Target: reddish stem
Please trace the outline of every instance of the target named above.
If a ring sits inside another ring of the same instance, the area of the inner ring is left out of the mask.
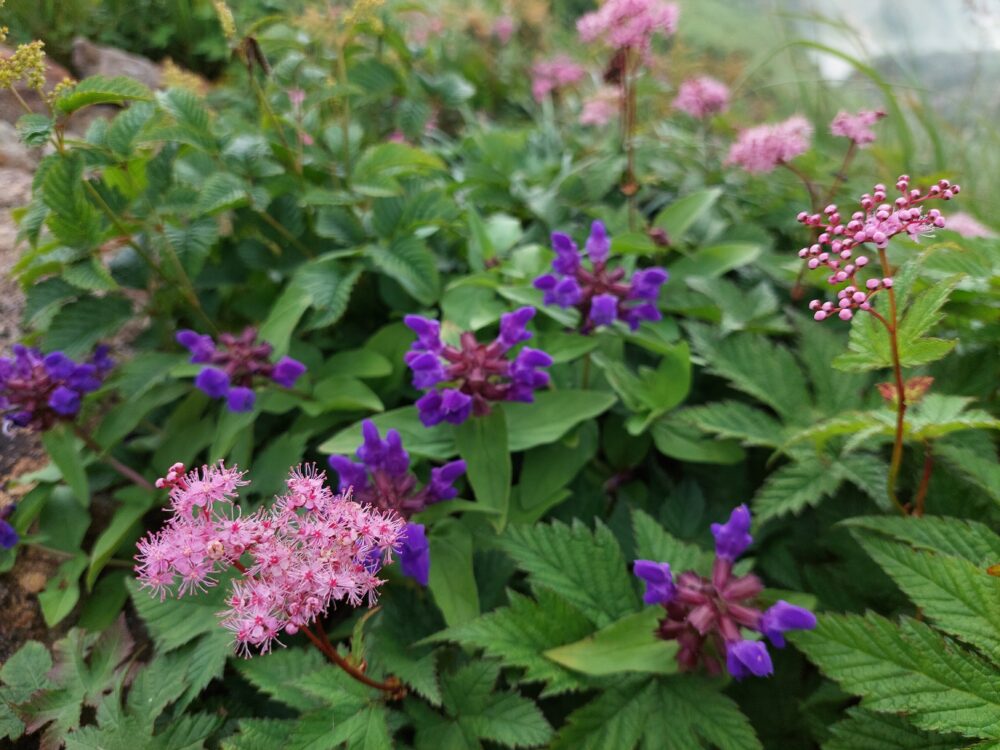
[[[123,477],[142,489],[151,492],[155,490],[154,485],[137,472],[108,454],[79,424],[73,424],[73,431],[98,458],[107,464]]]

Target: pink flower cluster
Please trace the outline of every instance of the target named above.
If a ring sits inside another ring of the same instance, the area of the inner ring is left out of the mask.
[[[550,59],[536,62],[532,68],[532,94],[536,101],[541,102],[552,92],[560,88],[572,85],[582,80],[586,74],[585,69],[567,56],[560,55]]]
[[[872,297],[881,290],[893,287],[892,277],[871,278],[862,284],[856,276],[870,261],[865,255],[853,256],[863,244],[872,244],[879,250],[885,249],[892,237],[903,234],[915,239],[924,234],[945,226],[945,219],[936,208],[924,213],[922,203],[932,199],[948,200],[960,192],[960,186],[943,179],[925,192],[909,188],[910,177],[902,174],[895,185],[902,195],[888,204],[885,185],[876,185],[871,194],[863,194],[859,203],[861,210],[854,212],[846,224],[836,205],[828,205],[822,214],[802,212],[798,215],[798,222],[820,231],[815,242],[799,251],[799,257],[805,259],[810,270],[823,267],[831,271],[827,281],[832,285],[848,284],[839,290],[837,303],[812,300],[809,305],[816,319],[821,321],[837,313],[842,320],[850,320],[856,310],[870,311]]]
[[[587,126],[596,126],[600,127],[608,124],[618,115],[621,104],[621,94],[617,89],[610,87],[602,87],[584,101],[579,118],[580,124]]]
[[[741,131],[738,139],[731,147],[725,163],[729,165],[737,165],[751,173],[769,173],[781,164],[789,161],[809,149],[813,128],[803,116],[796,115],[780,123],[763,125]]]
[[[855,114],[851,114],[845,111],[840,111],[831,122],[830,131],[832,135],[848,138],[858,145],[863,146],[874,142],[876,138],[875,133],[872,127],[877,121],[886,116],[885,112],[881,110],[861,110]]]
[[[220,464],[185,473],[183,464],[175,464],[156,486],[169,489],[172,515],[164,527],[139,541],[136,570],[141,585],[163,598],[177,586],[178,597],[216,585],[218,576],[231,567],[243,574],[234,580],[220,624],[233,632],[238,652],[249,656],[252,647],[265,654],[283,631],[292,635],[326,612],[332,603],[343,600],[356,607],[367,597],[372,604],[381,581],[376,574],[398,544],[405,521],[392,511],[383,513],[352,501],[349,494],[336,495],[325,485],[325,475],[311,466],[292,469],[286,482],[286,491],[273,505],[244,517],[234,502],[245,473]]]
[[[684,81],[679,88],[677,97],[673,101],[674,107],[697,119],[704,119],[724,111],[728,108],[730,92],[727,86],[721,82],[709,76],[702,76]]]
[[[965,212],[957,212],[950,215],[948,222],[948,229],[957,233],[962,237],[971,238],[988,238],[997,236],[994,231],[980,222],[973,216]]]
[[[679,15],[678,5],[662,0],[606,0],[598,10],[585,15],[577,21],[577,30],[584,43],[600,40],[613,49],[633,49],[644,55],[648,52],[652,38],[657,33],[671,35],[675,32]]]

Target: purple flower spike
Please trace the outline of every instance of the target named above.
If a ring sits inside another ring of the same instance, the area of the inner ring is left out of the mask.
[[[580,331],[587,334],[599,327],[609,325],[617,319],[622,319],[634,330],[644,321],[661,320],[661,314],[656,305],[661,287],[668,277],[666,270],[656,267],[637,271],[628,280],[625,269],[608,267],[611,242],[603,223],[595,220],[586,244],[586,252],[591,268],[584,267],[582,257],[575,244],[567,235],[555,232],[552,236],[556,257],[552,263],[553,272],[537,277],[533,285],[544,292],[543,300],[546,305],[556,305],[564,308],[575,307],[580,313]]]
[[[448,500],[457,496],[458,492],[453,486],[454,482],[466,473],[466,462],[462,460],[456,460],[441,467],[432,469],[430,482],[427,488],[430,497],[435,501]]]
[[[415,315],[408,315],[404,317],[404,324],[416,333],[418,338],[412,348],[416,351],[440,352],[442,345],[440,338],[440,323],[434,320]]]
[[[382,467],[383,459],[387,446],[381,438],[376,425],[370,420],[363,420],[362,425],[362,445],[356,450],[356,456],[370,469],[374,470]]]
[[[59,415],[66,416],[74,416],[80,409],[81,398],[80,393],[65,386],[58,386],[52,393],[48,401],[48,406]]]
[[[285,356],[280,359],[274,366],[271,376],[272,380],[279,385],[288,388],[292,388],[300,376],[305,373],[306,369],[305,365],[295,359]]]
[[[366,466],[358,464],[343,456],[331,455],[328,459],[328,464],[332,470],[338,474],[339,480],[339,490],[343,492],[352,487],[355,493],[359,493],[368,487]]]
[[[407,523],[401,538],[400,556],[401,568],[404,575],[413,579],[423,586],[428,586],[430,563],[429,545],[426,538],[425,527],[420,524]]]
[[[226,395],[228,407],[230,411],[237,412],[248,412],[252,411],[255,401],[255,394],[252,389],[244,387],[232,387]]]
[[[783,634],[789,630],[811,630],[815,628],[817,623],[815,615],[809,610],[790,604],[784,600],[780,600],[765,612],[761,620],[761,630],[776,648],[783,648],[786,644]]]
[[[735,679],[740,680],[749,676],[766,677],[773,674],[773,665],[765,644],[761,641],[741,640],[735,643],[727,644],[726,657],[727,669]]]
[[[223,398],[228,394],[230,382],[229,376],[223,371],[210,367],[205,367],[195,379],[195,385],[207,395],[211,398]]]
[[[744,503],[733,510],[727,523],[723,524],[713,523],[710,528],[716,541],[716,555],[723,560],[733,561],[741,555],[752,542],[752,538],[749,532],[751,524],[751,516],[748,508]]]
[[[211,336],[199,334],[192,330],[185,329],[178,331],[175,337],[176,341],[191,352],[192,356],[190,360],[193,363],[205,363],[210,362],[216,351],[215,343]]]
[[[605,226],[602,221],[593,221],[591,231],[585,246],[586,251],[592,263],[596,264],[606,262],[610,251],[610,239],[607,234]]]
[[[652,605],[656,604],[667,605],[675,598],[677,591],[673,581],[670,565],[666,563],[661,563],[645,560],[636,560],[633,569],[634,575],[646,583],[646,588],[643,600],[646,604]]]
[[[406,474],[409,469],[409,454],[403,449],[401,436],[397,430],[391,429],[386,432],[386,438],[385,442],[386,446],[383,462],[383,467],[390,476],[401,476]]]
[[[589,318],[594,327],[612,325],[616,319],[617,315],[618,298],[611,294],[600,294],[593,298],[589,314]]]
[[[524,328],[534,316],[536,312],[535,308],[526,306],[510,313],[506,313],[501,316],[499,342],[509,349],[515,346],[519,343],[530,339],[533,335]]]

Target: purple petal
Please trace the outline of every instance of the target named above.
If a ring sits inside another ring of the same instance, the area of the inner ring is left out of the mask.
[[[98,376],[96,365],[88,364],[76,366],[66,381],[69,387],[82,393],[91,392],[98,389],[101,385],[101,380]]]
[[[412,383],[413,387],[419,389],[427,389],[446,379],[446,372],[437,354],[429,351],[409,352],[405,360],[413,372]]]
[[[192,355],[190,361],[193,363],[202,363],[210,361],[212,356],[215,352],[215,344],[213,339],[207,335],[201,335],[194,331],[185,329],[178,331],[175,337],[176,341],[190,351]]]
[[[668,280],[669,275],[664,269],[657,267],[653,267],[637,271],[631,277],[629,297],[633,299],[644,299],[655,303],[659,297],[660,287]]]
[[[61,352],[52,352],[44,358],[44,366],[50,377],[57,380],[65,380],[70,377],[77,366],[74,361]]]
[[[751,525],[751,516],[748,508],[744,503],[733,510],[727,523],[723,524],[711,523],[711,530],[716,542],[716,555],[723,560],[733,561],[739,557],[752,542],[752,537],[749,532]]]
[[[783,634],[789,630],[811,630],[815,628],[817,623],[815,615],[808,610],[791,604],[783,600],[779,600],[763,614],[760,624],[760,629],[776,648],[782,648],[786,645]]]
[[[523,307],[513,312],[502,314],[500,324],[500,333],[497,339],[508,349],[523,341],[530,339],[533,335],[525,329],[525,325],[534,317],[536,310],[532,307]]]
[[[367,472],[365,466],[352,462],[349,458],[342,456],[332,455],[328,457],[328,466],[339,475],[339,491],[345,491],[352,486],[357,491],[367,487]]]
[[[292,358],[286,356],[281,358],[272,370],[271,378],[277,384],[286,388],[292,388],[297,380],[306,370],[306,366],[302,363]]]
[[[227,402],[229,410],[233,412],[247,412],[252,411],[255,401],[255,394],[252,389],[245,387],[234,387],[229,390],[227,394]]]
[[[546,304],[556,304],[564,308],[573,306],[579,303],[582,297],[582,291],[576,279],[568,276],[558,282],[550,295],[550,299],[546,301]]]
[[[765,644],[761,641],[742,640],[735,643],[727,644],[727,669],[735,679],[740,680],[749,676],[765,677],[773,674],[773,665]]]
[[[20,537],[16,530],[5,520],[0,520],[0,548],[7,549],[13,548],[18,542]]]
[[[617,316],[618,298],[611,294],[600,294],[592,297],[589,315],[590,321],[596,326],[608,326],[614,323]]]
[[[466,394],[455,389],[444,389],[441,393],[442,398],[441,407],[444,421],[454,424],[461,424],[470,416],[472,405],[472,398]]]
[[[442,397],[440,391],[434,390],[429,391],[416,401],[416,405],[421,423],[426,427],[430,427],[438,424],[444,420],[445,416],[442,407]]]
[[[643,601],[647,604],[660,604],[665,605],[671,602],[676,596],[676,589],[669,564],[645,560],[636,560],[633,569],[634,575],[647,583]]]
[[[60,386],[51,393],[48,402],[50,409],[63,416],[73,416],[79,411],[81,399],[80,393],[65,386]]]
[[[428,487],[429,494],[437,501],[451,499],[457,496],[457,492],[452,485],[460,477],[465,474],[467,468],[464,460],[457,460],[431,470],[431,477]]]
[[[403,448],[400,433],[394,429],[389,429],[386,434],[385,447],[382,461],[382,465],[385,471],[391,476],[400,476],[406,474],[409,468],[409,455]]]
[[[440,337],[440,323],[434,320],[415,315],[408,315],[404,317],[404,324],[417,334],[418,341],[414,343],[413,349],[436,352],[441,350],[443,346]]]
[[[425,532],[425,527],[421,524],[408,523],[405,528],[400,538],[400,557],[401,569],[404,575],[413,579],[423,586],[428,586],[430,562],[429,547]]]
[[[220,398],[225,397],[229,390],[230,380],[228,374],[215,368],[209,367],[205,367],[195,379],[195,385],[204,392],[211,398]]]
[[[604,224],[600,221],[593,221],[591,231],[585,246],[586,251],[591,261],[595,264],[606,261],[609,254],[610,246],[610,240],[607,234]]]

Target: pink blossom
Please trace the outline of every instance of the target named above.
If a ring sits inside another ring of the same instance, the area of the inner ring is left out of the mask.
[[[386,137],[386,141],[391,143],[395,143],[404,144],[408,143],[405,133],[400,129],[396,129]]]
[[[306,93],[303,89],[294,88],[288,90],[287,93],[288,97],[293,108],[297,111],[300,109],[306,98]]]
[[[988,238],[995,237],[996,233],[991,229],[980,222],[971,215],[965,212],[957,212],[949,216],[947,224],[947,228],[966,238]]]
[[[724,111],[728,108],[729,98],[729,90],[726,85],[715,79],[707,76],[702,76],[684,81],[679,88],[678,94],[673,103],[674,107],[697,119],[704,119]]]
[[[532,68],[532,93],[535,100],[541,102],[550,92],[563,87],[572,85],[583,79],[586,73],[584,68],[565,55],[560,55],[551,59],[536,62]]]
[[[580,18],[577,23],[577,30],[582,40],[588,42],[599,40],[614,49],[631,48],[644,55],[648,52],[654,33],[672,35],[676,29],[679,13],[678,5],[662,0],[607,0],[599,9]]]
[[[388,562],[405,524],[395,512],[382,512],[351,500],[349,491],[336,496],[325,484],[325,475],[309,465],[290,471],[285,492],[269,507],[244,516],[235,502],[238,488],[244,485],[243,472],[220,464],[185,474],[182,465],[175,465],[156,486],[169,489],[173,514],[164,527],[139,541],[136,570],[141,585],[163,598],[175,590],[179,597],[216,585],[219,575],[234,567],[243,575],[234,579],[220,623],[234,634],[238,652],[249,655],[252,648],[265,654],[283,631],[292,635],[326,612],[332,603],[343,600],[356,607],[366,599],[373,604],[382,581],[376,575],[383,562]]]
[[[495,19],[492,30],[493,34],[501,44],[506,45],[513,36],[516,29],[516,24],[515,19],[508,15],[504,15]]]
[[[832,135],[849,138],[857,145],[862,146],[874,142],[876,137],[872,127],[878,120],[886,116],[885,112],[881,110],[862,110],[855,114],[851,114],[845,111],[840,111],[831,122],[830,131]]]
[[[579,120],[582,125],[591,126],[605,126],[618,115],[620,104],[620,94],[618,90],[610,87],[603,87],[584,101]]]
[[[765,173],[773,171],[777,166],[792,159],[806,151],[810,146],[812,127],[804,117],[797,115],[779,123],[763,125],[741,131],[738,139],[731,147],[725,163],[729,165],[737,165],[752,173]]]

